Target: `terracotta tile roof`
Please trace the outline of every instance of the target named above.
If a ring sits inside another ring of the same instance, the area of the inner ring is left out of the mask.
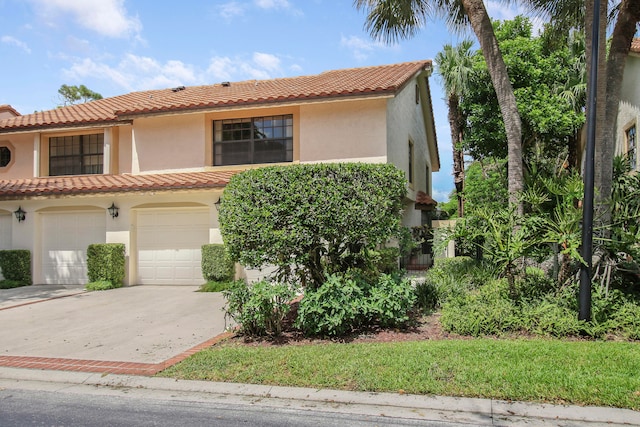
[[[329,71],[316,75],[266,80],[257,80],[219,84],[137,92],[36,113],[8,119],[0,120],[0,133],[42,127],[82,125],[117,121],[126,119],[133,115],[245,105],[277,103],[339,97],[384,94],[394,94],[418,72],[431,67],[431,60]]]
[[[420,210],[429,210],[434,208],[437,206],[438,202],[434,200],[431,196],[422,191],[418,191],[416,195],[415,205],[415,209]]]
[[[0,180],[0,200],[10,200],[41,196],[72,195],[120,192],[151,191],[214,188],[220,188],[225,186],[231,177],[240,171],[219,171],[215,172],[204,172],[132,175],[95,175],[61,176],[12,180]]]
[[[634,53],[640,53],[640,38],[634,38],[632,41],[630,51]]]
[[[3,112],[8,112],[12,114],[14,116],[20,116],[21,114],[10,105],[6,104],[2,104],[1,106],[0,104],[0,113]]]

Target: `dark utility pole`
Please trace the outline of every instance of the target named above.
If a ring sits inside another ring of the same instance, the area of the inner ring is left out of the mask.
[[[591,317],[591,278],[593,243],[594,190],[594,160],[596,127],[597,79],[599,44],[600,0],[593,0],[593,10],[591,54],[590,72],[588,85],[589,89],[587,104],[588,115],[587,120],[587,138],[585,158],[583,214],[582,227],[582,257],[586,263],[581,265],[580,274],[579,301],[579,320],[589,321]]]

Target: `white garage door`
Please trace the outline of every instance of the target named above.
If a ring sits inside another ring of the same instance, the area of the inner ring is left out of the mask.
[[[11,249],[11,245],[12,241],[11,233],[12,215],[8,214],[0,214],[0,250],[4,250]]]
[[[88,280],[87,276],[86,255],[87,247],[91,244],[105,242],[106,229],[104,212],[67,212],[63,213],[50,213],[42,214],[42,267],[44,284],[86,284]]]
[[[138,213],[137,239],[138,249],[138,284],[167,285],[199,285],[204,283],[201,268],[201,246],[209,242],[209,208],[202,209],[158,210],[143,210]]]

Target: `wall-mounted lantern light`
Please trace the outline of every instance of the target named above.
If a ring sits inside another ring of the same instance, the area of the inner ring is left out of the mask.
[[[217,211],[219,211],[221,203],[221,197],[219,197],[217,201],[214,204],[215,207]]]
[[[25,221],[26,213],[20,206],[18,209],[19,210],[14,211],[15,216],[19,223],[20,222]]]
[[[119,209],[112,201],[112,205],[108,208],[109,213],[113,219],[117,218],[119,215]]]

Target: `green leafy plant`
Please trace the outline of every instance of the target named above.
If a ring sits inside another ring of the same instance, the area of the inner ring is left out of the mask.
[[[232,283],[232,287],[222,292],[228,303],[225,307],[226,315],[232,318],[240,327],[239,333],[249,336],[277,336],[282,333],[284,321],[291,307],[289,303],[295,297],[295,290],[287,284],[271,282],[264,280],[251,284],[239,280]]]
[[[232,288],[234,284],[234,281],[227,280],[229,281],[209,281],[205,284],[201,285],[198,291],[201,292],[222,292]]]
[[[261,267],[268,264],[278,267],[277,279],[288,282],[299,281],[304,287],[317,288],[324,282],[326,275],[370,266],[370,253],[396,235],[401,222],[401,212],[406,191],[404,173],[391,164],[340,163],[336,164],[313,164],[267,167],[248,170],[233,176],[223,194],[219,215],[221,232],[232,259],[250,267]]]
[[[90,283],[97,282],[108,281],[115,287],[122,287],[125,276],[125,245],[120,243],[103,243],[101,244],[92,244],[88,246],[87,253],[87,272]]]
[[[522,323],[519,311],[510,294],[510,285],[506,279],[498,279],[490,282],[476,290],[471,291],[462,296],[451,299],[444,303],[442,309],[441,324],[446,330],[463,335],[479,336],[484,335],[501,335],[518,329],[518,325]]]
[[[88,283],[85,287],[86,290],[93,291],[99,291],[113,289],[120,287],[121,286],[115,286],[111,281],[105,280],[98,280],[100,281],[96,281]]]
[[[12,280],[8,280],[4,279],[6,280],[0,280],[0,289],[8,289],[20,287],[25,286],[27,286],[24,282]]]
[[[232,281],[235,274],[235,264],[229,255],[228,252],[223,244],[207,244],[202,246],[201,253],[202,253],[201,262],[203,277],[208,281],[224,282],[225,281]]]
[[[0,269],[5,280],[10,284],[19,283],[23,285],[32,285],[31,268],[31,252],[28,250],[0,250]]]
[[[355,279],[341,275],[335,274],[328,276],[323,284],[315,290],[307,289],[303,298],[300,302],[298,309],[298,314],[295,325],[307,335],[339,336],[344,335],[361,326],[366,318],[367,309],[364,291]]]
[[[375,285],[369,288],[367,301],[368,305],[367,313],[373,322],[383,327],[400,327],[406,324],[410,319],[410,312],[416,303],[417,296],[409,279],[406,278],[402,279],[397,276],[382,274]]]

